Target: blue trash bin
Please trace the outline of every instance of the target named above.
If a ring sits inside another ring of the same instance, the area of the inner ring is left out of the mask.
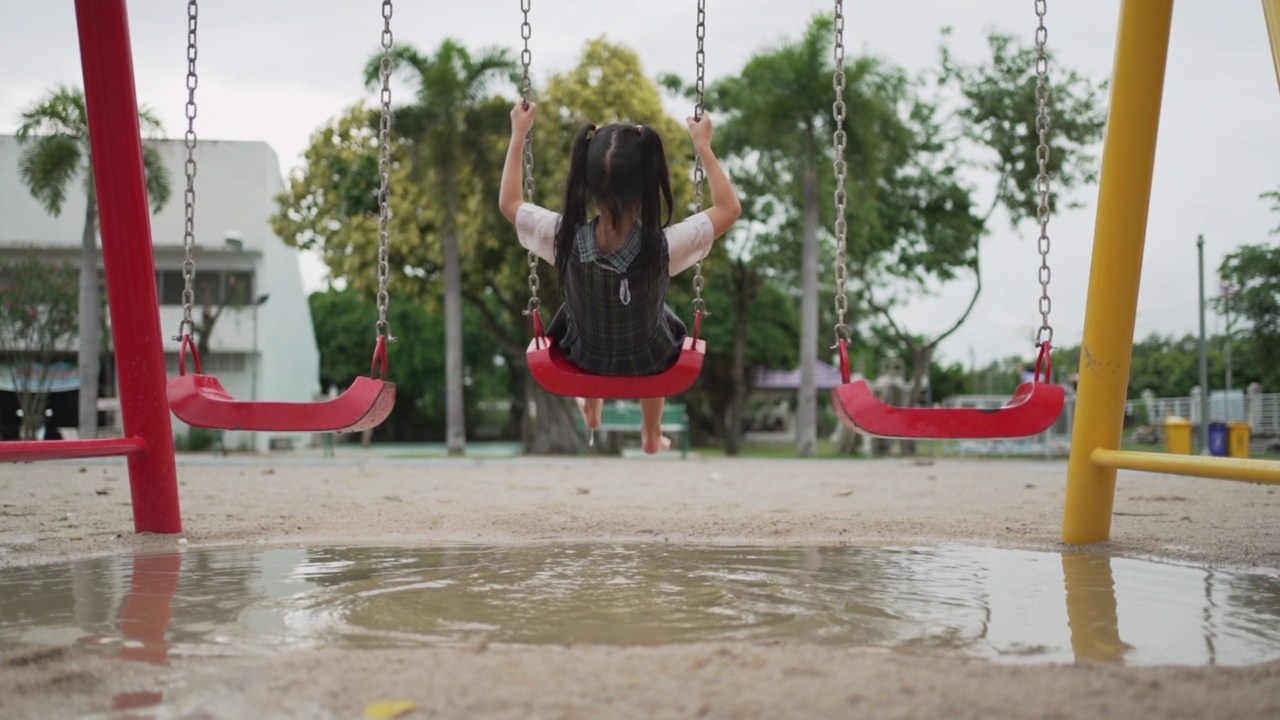
[[[1212,456],[1225,457],[1228,455],[1228,424],[1223,422],[1214,422],[1209,424],[1209,451]]]

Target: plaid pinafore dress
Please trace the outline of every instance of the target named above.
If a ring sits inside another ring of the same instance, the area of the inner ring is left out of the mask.
[[[600,253],[594,238],[595,219],[579,227],[575,235],[574,246],[562,281],[566,302],[556,313],[547,329],[547,334],[555,338],[569,362],[587,372],[604,375],[637,376],[655,374],[666,370],[678,360],[687,328],[665,301],[669,283],[669,251],[665,234],[657,257],[644,257],[640,252],[640,225],[638,221],[618,250],[606,255]]]

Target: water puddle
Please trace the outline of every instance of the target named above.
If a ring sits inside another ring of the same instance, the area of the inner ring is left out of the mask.
[[[252,655],[322,647],[396,647],[477,643],[650,645],[702,641],[795,641],[935,652],[1007,662],[1068,662],[1087,660],[1128,664],[1239,665],[1280,658],[1280,578],[1072,553],[1047,553],[953,546],[911,548],[690,546],[659,544],[580,544],[509,547],[459,546],[436,548],[345,547],[191,551],[184,554],[90,559],[62,565],[0,569],[0,655],[47,646],[78,645],[92,652],[163,665],[176,655]]]

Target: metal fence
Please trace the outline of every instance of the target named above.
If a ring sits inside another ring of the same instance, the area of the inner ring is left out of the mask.
[[[1226,398],[1217,396],[1210,398],[1210,422],[1231,420],[1249,422],[1253,436],[1280,436],[1280,394],[1268,394],[1255,393]],[[1195,397],[1177,397],[1173,398],[1150,398],[1127,401],[1126,414],[1135,415],[1143,406],[1148,410],[1147,424],[1161,425],[1165,417],[1176,416],[1190,419],[1199,423],[1201,411],[1199,404],[1200,399]]]
[[[1264,394],[1259,396],[1255,414],[1247,415],[1253,425],[1252,431],[1255,435],[1280,436],[1280,394]],[[1248,408],[1251,412],[1255,408]]]

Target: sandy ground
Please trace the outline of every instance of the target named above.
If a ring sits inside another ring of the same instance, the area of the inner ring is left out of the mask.
[[[0,466],[0,566],[46,563],[86,557],[242,545],[368,543],[422,546],[453,542],[497,544],[587,541],[832,544],[962,544],[1058,551],[1066,471],[1064,461],[806,461],[531,458],[511,460],[398,460],[382,458],[234,458],[181,460],[179,471],[185,533],[180,536],[134,535],[124,463],[103,461]],[[1105,664],[1009,665],[872,648],[844,648],[792,642],[741,642],[635,647],[589,645],[297,651],[274,657],[177,658],[168,666],[113,661],[65,647],[0,656],[0,717],[358,718],[371,701],[405,698],[417,706],[406,718],[829,718],[833,717],[1046,718],[1280,718],[1280,662],[1244,667],[1127,667]],[[1115,557],[1154,558],[1221,568],[1280,569],[1280,495],[1274,487],[1121,472],[1111,539],[1086,550]],[[131,713],[111,710],[111,697],[163,686],[164,705]]]

